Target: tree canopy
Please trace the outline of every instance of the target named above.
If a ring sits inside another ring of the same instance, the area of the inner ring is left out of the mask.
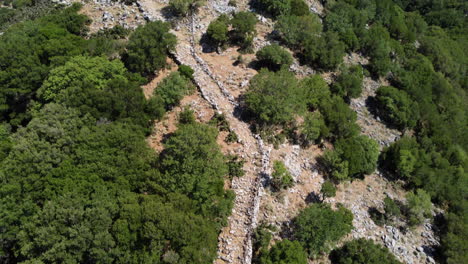
[[[349,210],[343,207],[339,207],[336,211],[331,209],[329,204],[313,204],[301,211],[294,221],[295,225],[294,233],[296,238],[305,248],[311,257],[317,256],[320,253],[327,253],[336,242],[342,237],[351,231],[353,227],[352,225],[353,215]]]

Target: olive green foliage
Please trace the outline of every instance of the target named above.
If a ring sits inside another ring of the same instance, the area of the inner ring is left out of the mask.
[[[331,254],[331,259],[333,264],[401,264],[391,252],[387,249],[377,244],[370,240],[363,239],[353,240],[344,244],[343,246],[339,248],[334,250]]]
[[[293,120],[295,114],[299,114],[305,111],[305,105],[299,102],[304,101],[300,86],[298,81],[293,74],[285,69],[283,69],[275,73],[264,69],[262,69],[259,73],[250,80],[250,86],[245,99],[246,104],[249,110],[253,112],[260,122],[268,124],[281,124],[289,122]]]
[[[391,219],[396,217],[400,217],[401,215],[401,209],[399,204],[394,200],[387,196],[387,197],[384,198],[384,206],[385,216],[387,219]]]
[[[258,0],[254,2],[257,5],[258,9],[263,10],[267,12],[274,17],[277,17],[287,15],[292,15],[301,16],[309,14],[308,5],[302,0]]]
[[[178,72],[184,77],[190,80],[194,80],[193,79],[194,70],[189,66],[181,64],[180,66],[179,64]]]
[[[191,12],[196,11],[199,7],[203,5],[204,1],[200,0],[170,0],[169,3],[170,8],[174,11],[177,16],[185,16],[189,14],[189,12]]]
[[[417,102],[414,102],[405,91],[399,90],[393,87],[389,86],[383,86],[378,89],[376,93],[376,98],[378,105],[379,110],[379,114],[383,119],[391,124],[396,126],[401,129],[409,128],[410,129],[416,126],[416,123],[419,117],[419,110]]]
[[[339,239],[350,232],[353,227],[352,225],[353,215],[349,210],[343,207],[340,207],[336,210],[332,210],[329,204],[313,204],[301,211],[294,221],[296,227],[294,231],[295,236],[307,251],[310,257],[314,257],[321,253],[327,253]]]
[[[366,174],[370,174],[376,169],[379,152],[378,144],[373,140],[366,136],[362,135],[357,135],[347,138],[340,138],[335,143],[335,150],[331,151],[326,151],[321,158],[322,165],[323,165],[328,176],[334,180],[339,181],[346,180],[350,177],[360,177]]]
[[[231,143],[238,142],[239,139],[236,133],[232,130],[231,129],[226,137],[225,141],[228,143]]]
[[[344,43],[340,41],[338,35],[332,32],[326,32],[320,37],[314,37],[306,40],[304,44],[304,54],[303,54],[305,62],[313,66],[317,66],[322,69],[327,70],[331,70],[335,69],[338,65],[342,63],[345,52],[345,47]]]
[[[311,39],[319,35],[322,31],[322,25],[318,17],[314,13],[306,16],[281,16],[278,20],[275,25],[275,29],[279,34],[281,38],[287,46],[295,50],[299,49],[307,41],[305,40]]]
[[[321,192],[324,198],[335,197],[336,193],[336,186],[330,181],[326,181],[322,184],[321,188]]]
[[[161,98],[166,110],[168,110],[178,105],[181,99],[186,95],[187,95],[194,90],[194,87],[190,80],[185,77],[178,71],[172,73],[161,81],[154,91],[154,96]]]
[[[194,119],[186,117],[176,132],[165,140],[164,151],[159,155],[148,146],[146,139],[151,119],[164,114],[166,104],[176,103],[179,95],[171,89],[182,83],[188,84],[190,71],[178,72],[173,83],[166,83],[165,92],[146,100],[140,87],[144,79],[137,74],[129,73],[118,59],[110,61],[103,57],[92,57],[102,52],[94,48],[96,43],[78,36],[86,31],[87,17],[77,14],[78,9],[76,5],[52,15],[11,26],[0,39],[0,97],[2,101],[2,114],[0,128],[0,231],[1,262],[14,263],[211,263],[216,256],[218,234],[231,210],[234,193],[224,190],[224,179],[231,171],[216,142],[217,132],[213,127],[196,123]],[[125,33],[116,28],[115,32],[103,32],[90,36],[110,40],[121,39]],[[149,38],[140,38],[143,49]],[[133,49],[138,46],[134,38]]]
[[[328,129],[325,123],[323,116],[318,112],[308,112],[305,116],[304,121],[299,130],[301,137],[301,141],[306,145],[319,139],[328,136]]]
[[[179,114],[179,123],[182,124],[194,124],[196,121],[194,113],[194,111],[189,108],[191,107],[185,106],[183,110]]]
[[[363,70],[361,66],[357,65],[355,66],[351,66],[348,68],[344,68],[338,76],[332,86],[331,85],[331,90],[338,95],[347,98],[356,98],[360,96],[362,89],[363,74]]]
[[[245,173],[245,171],[243,169],[244,163],[245,165],[245,160],[240,159],[239,156],[235,155],[231,155],[227,157],[228,161],[227,163],[229,172],[229,176],[231,179],[235,177],[242,177]]]
[[[271,175],[272,180],[271,182],[272,186],[275,191],[280,191],[280,190],[289,188],[293,186],[294,186],[294,180],[292,176],[282,161],[274,161],[273,167],[273,171]]]
[[[127,50],[124,55],[124,59],[126,66],[130,71],[139,73],[143,75],[151,74],[165,66],[168,53],[174,49],[176,44],[176,38],[171,32],[169,34],[170,24],[159,21],[154,21],[146,24],[145,26],[137,28],[130,36],[127,46]]]
[[[307,264],[307,255],[302,246],[298,241],[292,241],[285,239],[278,242],[266,253],[261,256],[259,263],[262,264]]]
[[[247,50],[251,49],[251,48],[256,32],[255,26],[257,22],[257,17],[253,13],[245,11],[240,11],[242,12],[235,13],[232,18],[230,22],[232,26],[232,35],[233,41],[239,44],[242,50]]]
[[[68,58],[86,53],[86,41],[75,34],[80,32],[85,26],[87,18],[76,13],[80,7],[75,5],[70,8],[59,12],[55,15],[38,19],[34,21],[26,21],[12,27],[0,37],[0,115],[0,120],[10,122],[11,126],[25,125],[31,116],[27,111],[38,88],[42,85],[42,81],[46,78],[51,68],[65,63]]]
[[[217,47],[222,46],[229,40],[228,31],[229,33],[229,27],[228,29],[229,23],[229,19],[223,16],[219,16],[216,20],[211,21],[207,29],[207,34],[210,38],[216,45]]]
[[[416,192],[411,192],[406,195],[407,204],[408,208],[408,212],[409,224],[413,226],[422,223],[424,219],[431,216],[432,204],[430,199],[430,195],[425,192],[425,191],[421,189],[417,189]]]
[[[336,151],[327,150],[320,158],[320,161],[323,166],[328,177],[335,181],[343,181],[349,179],[349,161],[343,159],[340,154]]]
[[[327,100],[320,103],[320,112],[324,115],[326,123],[330,131],[335,138],[344,138],[351,137],[355,135],[359,132],[359,126],[355,123],[357,118],[356,113],[345,103],[341,97],[337,96],[333,96]]]
[[[277,70],[284,66],[288,67],[292,64],[293,60],[292,55],[287,51],[276,44],[271,44],[273,45],[268,45],[257,51],[256,56],[259,61],[261,65],[265,65],[267,67],[271,70]]]
[[[379,148],[377,142],[370,138],[364,135],[359,135],[344,139],[340,139],[335,142],[335,150],[339,153],[343,160],[348,161],[349,175],[352,177],[360,176],[364,174],[369,174],[373,172],[376,168],[378,158],[379,154]]]
[[[56,102],[69,107],[79,109],[81,113],[88,113],[98,119],[117,120],[129,119],[133,122],[137,122],[144,127],[153,116],[149,115],[146,111],[146,101],[139,85],[141,84],[141,77],[128,73],[123,64],[119,61],[109,61],[102,57],[84,57],[80,56],[72,58],[64,65],[53,69],[37,93],[40,100],[45,103],[50,102]]]

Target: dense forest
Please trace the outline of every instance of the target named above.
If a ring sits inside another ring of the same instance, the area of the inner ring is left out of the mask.
[[[193,88],[188,69],[174,73],[164,81],[151,100],[146,100],[140,87],[146,80],[141,76],[165,66],[167,53],[176,43],[175,36],[169,33],[169,26],[161,22],[148,23],[129,36],[123,59],[109,59],[122,50],[120,40],[127,34],[125,30],[116,28],[93,35],[88,39],[82,38],[90,19],[77,13],[81,6],[75,5],[69,8],[58,10],[53,14],[12,25],[0,38],[1,147],[0,262],[5,263],[209,263],[216,255],[218,233],[231,211],[233,194],[223,189],[224,179],[229,173],[229,167],[216,142],[217,130],[210,126],[192,122],[181,123],[175,133],[165,141],[164,153],[155,153],[145,142],[153,120],[159,118]]]
[[[133,31],[118,26],[89,35],[90,18],[79,13],[80,5],[66,7],[43,0],[8,0],[0,8],[0,212],[0,263],[212,263],[217,253],[218,235],[232,209],[235,193],[224,188],[225,179],[242,176],[242,163],[223,155],[216,141],[218,134],[217,125],[198,123],[189,108],[180,114],[177,130],[164,141],[164,150],[159,154],[148,146],[145,139],[151,132],[155,120],[160,120],[195,88],[191,68],[183,65],[160,82],[150,99],[146,99],[141,88],[156,71],[166,67],[166,58],[178,43],[170,24],[159,21],[149,22]],[[323,197],[334,197],[338,183],[362,178],[379,168],[389,180],[403,184],[408,193],[406,208],[387,198],[381,222],[403,214],[409,226],[417,225],[431,215],[432,202],[445,212],[435,218],[441,241],[438,258],[441,263],[455,264],[468,262],[468,136],[467,22],[468,2],[460,0],[323,0],[324,14],[320,16],[310,11],[304,0],[251,0],[252,10],[274,21],[273,43],[256,51],[258,74],[252,78],[240,104],[255,133],[276,146],[286,139],[303,147],[326,142],[333,144],[318,160],[327,181],[322,186]],[[368,240],[360,239],[347,242],[336,248],[336,244],[352,230],[353,213],[344,207],[332,208],[327,203],[313,203],[303,210],[291,222],[292,237],[272,244],[272,227],[261,225],[254,234],[254,262],[264,264],[307,263],[307,259],[329,254],[332,263],[400,263],[388,250]],[[372,112],[388,126],[402,131],[402,138],[380,151],[377,142],[360,132],[356,114],[350,107],[350,100],[361,96],[363,77],[385,80],[390,84],[378,88],[372,103]],[[257,16],[250,11],[221,15],[210,23],[205,34],[217,51],[236,45],[242,53],[252,53]],[[272,188],[276,192],[294,184],[283,163],[274,162]],[[196,0],[170,0],[170,6],[177,16],[184,17],[204,3]],[[319,72],[301,79],[288,69],[295,59]],[[369,64],[346,66],[342,58],[351,51],[369,59]],[[329,85],[319,73],[336,72]],[[213,123],[225,122],[220,115]],[[230,133],[231,141],[236,141],[235,134]]]

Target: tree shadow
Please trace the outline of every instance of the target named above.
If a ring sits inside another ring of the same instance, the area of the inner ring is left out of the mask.
[[[321,196],[315,192],[311,191],[313,192],[310,192],[307,196],[305,200],[306,204],[317,203],[321,203],[322,201]]]
[[[209,37],[207,33],[204,33],[201,37],[199,43],[202,48],[202,52],[205,53],[209,53],[218,52],[218,49],[216,43],[214,43],[212,39]]]

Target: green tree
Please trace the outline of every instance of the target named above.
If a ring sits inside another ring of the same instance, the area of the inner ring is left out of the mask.
[[[377,244],[370,240],[361,239],[357,239],[346,243],[340,248],[336,249],[332,252],[330,257],[333,264],[397,264],[401,264],[389,250]]]
[[[162,82],[158,85],[154,91],[154,97],[160,97],[164,103],[166,110],[168,110],[175,106],[177,106],[182,98],[194,90],[194,87],[192,83],[178,72],[174,72],[162,80]]]
[[[277,242],[267,253],[262,255],[260,259],[260,264],[307,264],[307,255],[301,245],[298,241],[292,241],[285,239],[284,240]]]
[[[318,112],[311,112],[313,113],[308,112],[305,116],[304,121],[299,130],[300,135],[303,142],[307,145],[309,142],[313,142],[317,140],[322,137],[327,136],[328,132],[328,128],[326,127],[325,122],[322,115]]]
[[[271,70],[279,70],[282,66],[288,67],[292,64],[293,60],[292,55],[287,51],[276,44],[274,44],[265,46],[256,53],[257,58],[261,64],[267,66]]]
[[[340,154],[342,159],[348,161],[349,171],[349,175],[353,177],[361,176],[365,174],[369,174],[373,172],[376,168],[379,155],[379,147],[377,143],[372,139],[364,135],[358,135],[350,138],[342,139],[338,139],[335,144],[335,151]]]
[[[124,55],[124,59],[126,66],[130,71],[137,72],[143,75],[153,74],[151,73],[162,68],[166,65],[166,58],[169,52],[175,48],[176,42],[176,38],[173,34],[169,33],[170,25],[160,21],[148,22],[145,26],[137,28],[130,37],[127,46],[127,51]]]
[[[333,92],[343,97],[350,98],[356,98],[360,96],[362,90],[363,72],[362,68],[359,64],[355,66],[351,66],[342,70],[335,81],[331,87]]]
[[[418,104],[412,100],[411,100],[409,96],[405,91],[396,89],[396,88],[389,86],[383,86],[378,89],[376,93],[376,98],[378,105],[379,113],[383,119],[401,129],[411,128],[415,127],[417,121],[419,116]]]
[[[304,60],[307,64],[318,67],[324,70],[334,70],[338,65],[342,63],[345,52],[345,47],[344,43],[340,41],[338,35],[332,32],[327,32],[320,37],[315,36],[310,38],[305,41],[304,46],[304,50],[303,54]]]
[[[217,48],[224,45],[228,40],[229,39],[228,34],[228,25],[224,19],[218,19],[220,18],[217,19],[212,21],[209,25],[207,30],[207,34],[210,38],[216,45]]]
[[[279,34],[281,38],[285,43],[289,47],[295,50],[300,50],[306,41],[318,35],[322,32],[322,25],[319,18],[315,14],[311,14],[306,16],[281,16],[275,25],[275,29]]]
[[[351,231],[353,227],[352,225],[353,215],[349,210],[343,207],[339,207],[336,211],[331,209],[329,204],[313,204],[301,211],[294,221],[296,227],[294,231],[295,236],[308,252],[310,257],[315,257],[320,253],[329,251],[339,239]]]
[[[319,158],[324,167],[326,173],[332,180],[337,181],[343,181],[349,179],[349,163],[347,160],[343,160],[340,155],[337,151],[332,151],[328,150]]]
[[[341,97],[337,96],[333,96],[331,99],[322,101],[319,106],[320,112],[324,115],[327,126],[333,135],[338,138],[342,138],[351,137],[355,135],[359,132],[359,126],[355,123],[357,118],[356,113],[345,103]]]
[[[253,43],[253,39],[256,33],[255,26],[257,22],[257,17],[253,13],[245,11],[240,11],[242,12],[235,13],[231,21],[233,36],[233,40],[240,44],[242,49],[249,49]]]
[[[272,177],[272,187],[277,191],[284,189],[290,188],[290,187],[294,186],[294,180],[292,176],[282,161],[274,161],[273,167],[273,171],[271,175]]]
[[[203,1],[201,0],[169,0],[169,5],[174,12],[179,16],[186,16],[189,12],[190,11],[196,11],[202,4],[203,6]]]
[[[250,80],[250,87],[246,94],[245,102],[249,110],[252,111],[261,123],[272,124],[283,124],[292,121],[295,114],[299,114],[305,111],[305,104],[300,101],[304,101],[298,81],[293,74],[285,69],[283,69],[277,72],[271,72],[262,68],[259,73]]]
[[[329,181],[325,181],[322,185],[321,188],[321,192],[324,198],[333,197],[335,197],[336,193],[336,187],[333,183]]]
[[[422,223],[424,219],[431,216],[432,205],[430,197],[425,191],[421,189],[417,189],[416,192],[411,192],[406,195],[408,210],[409,224],[412,226]]]
[[[79,56],[71,59],[63,66],[53,69],[37,93],[40,99],[45,102],[56,101],[60,93],[64,90],[69,89],[74,86],[80,88],[86,84],[98,90],[103,90],[112,79],[119,78],[125,78],[126,69],[120,61],[108,61],[107,59],[100,57],[91,57]]]

